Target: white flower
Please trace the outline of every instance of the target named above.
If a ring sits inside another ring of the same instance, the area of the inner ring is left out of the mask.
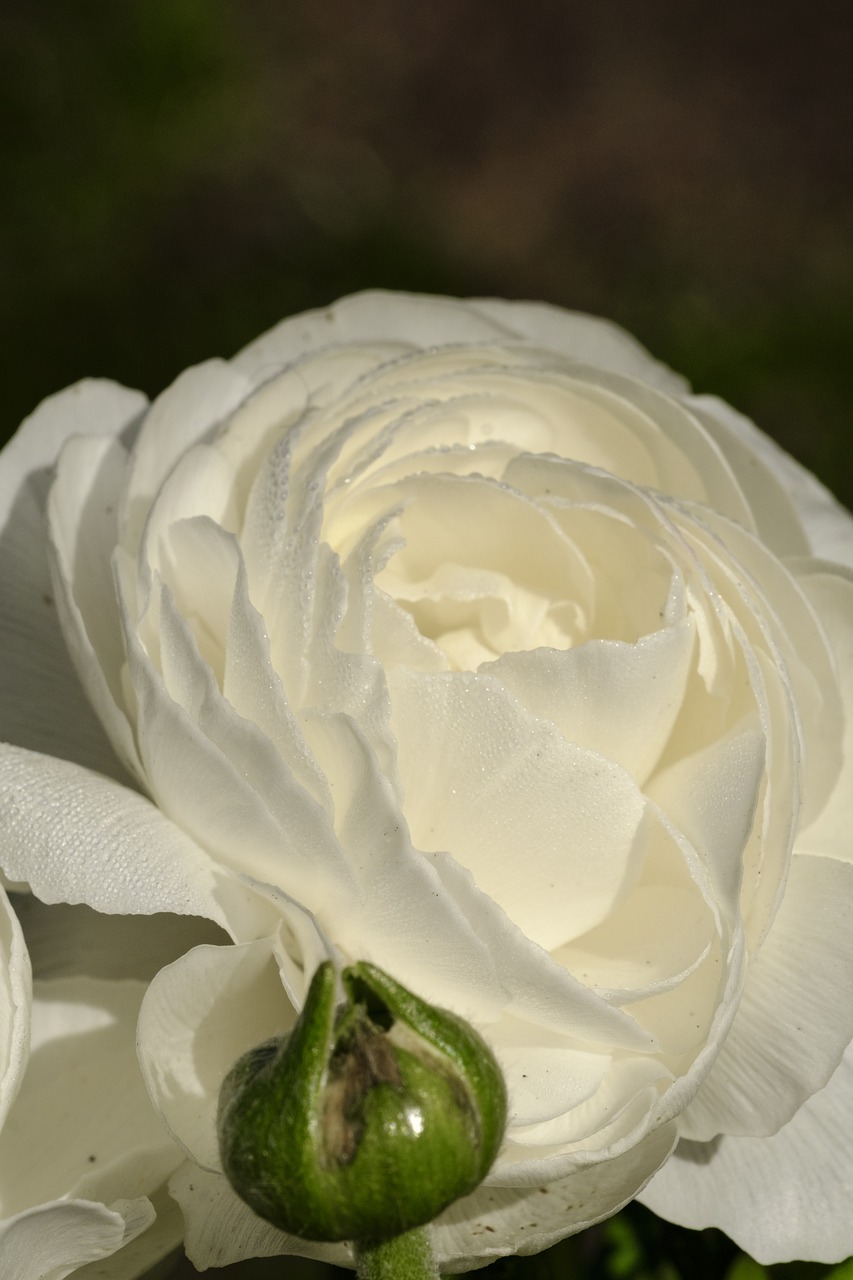
[[[188,1160],[170,1182],[186,1218],[187,1250],[200,1267],[262,1253],[311,1250],[258,1221],[232,1195],[219,1170],[213,1119],[219,1082],[238,1054],[292,1021],[314,967],[325,955],[374,961],[420,994],[471,1019],[497,1052],[510,1086],[511,1127],[488,1185],[443,1215],[436,1234],[448,1270],[513,1250],[532,1252],[611,1213],[637,1194],[660,1214],[691,1226],[719,1225],[761,1260],[842,1258],[853,1251],[853,1227],[844,1195],[853,1173],[850,1137],[853,950],[853,749],[853,523],[816,482],[720,401],[697,396],[612,326],[543,306],[366,294],[285,322],[234,359],[189,370],[152,405],[112,384],[84,383],[43,404],[4,456],[5,511],[3,712],[10,742],[0,756],[4,870],[46,902],[84,902],[102,912],[200,914],[224,928],[236,945],[198,945],[156,976],[141,1007],[139,1052],[151,1096]],[[38,467],[57,456],[57,473],[46,506],[53,588],[46,585]],[[63,635],[92,708],[90,713],[64,659]]]

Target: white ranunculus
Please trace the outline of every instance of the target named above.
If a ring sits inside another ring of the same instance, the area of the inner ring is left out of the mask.
[[[260,1222],[232,1195],[219,1169],[213,1118],[220,1079],[240,1052],[291,1023],[320,958],[371,959],[423,996],[469,1017],[496,1050],[508,1080],[512,1120],[489,1183],[438,1221],[438,1252],[450,1271],[510,1251],[532,1252],[613,1212],[637,1194],[661,1215],[691,1226],[719,1225],[759,1259],[840,1259],[853,1251],[851,1115],[853,939],[853,522],[813,479],[720,401],[696,396],[623,333],[597,320],[537,305],[367,294],[285,322],[229,363],[213,361],[187,372],[152,405],[113,384],[86,382],[44,403],[5,452],[0,480],[6,525],[1,550],[5,666],[1,677],[3,870],[46,902],[85,902],[100,912],[204,915],[227,931],[235,945],[197,945],[157,975],[141,1005],[140,1056],[151,1097],[188,1160],[170,1180],[197,1266],[258,1254],[310,1250]]]

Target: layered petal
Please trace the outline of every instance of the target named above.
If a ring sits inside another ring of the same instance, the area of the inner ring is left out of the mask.
[[[697,1229],[712,1225],[721,1228],[758,1262],[770,1264],[804,1258],[829,1263],[842,1261],[853,1252],[853,1227],[848,1209],[853,1175],[849,1127],[850,1108],[853,1103],[853,1054],[849,1048],[827,1085],[809,1098],[786,1125],[773,1135],[764,1137],[722,1136],[709,1142],[684,1141],[639,1197],[643,1203],[669,1221]]]
[[[164,1133],[147,1097],[136,1064],[135,1025],[143,984],[83,978],[68,978],[36,982],[30,1059],[24,1081],[0,1135],[0,1255],[4,1273],[28,1280],[50,1276],[59,1280],[77,1266],[113,1255],[150,1228],[157,1217],[151,1200],[182,1159],[179,1151]],[[169,1215],[153,1238],[135,1250],[136,1257],[153,1264],[179,1242],[176,1222]],[[120,1267],[115,1276],[135,1274]]]
[[[4,656],[0,678],[0,716],[3,737],[28,748],[69,759],[117,777],[127,777],[107,740],[104,729],[83,693],[71,661],[56,606],[47,550],[46,507],[53,466],[63,444],[78,434],[100,434],[110,443],[131,431],[148,403],[143,395],[109,382],[86,380],[46,400],[24,424],[3,452],[0,473],[0,590],[4,601],[0,621]]]
[[[203,916],[222,923],[224,918],[215,897],[216,880],[213,866],[198,847],[145,798],[118,783],[73,764],[9,746],[0,746],[0,811],[3,819],[4,835],[0,864],[11,879],[28,883],[44,902],[84,902],[98,910],[131,914],[164,911]]]

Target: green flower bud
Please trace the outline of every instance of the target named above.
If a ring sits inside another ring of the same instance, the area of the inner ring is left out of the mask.
[[[222,1084],[219,1109],[219,1138],[224,1170],[238,1194],[261,1216],[288,1233],[314,1240],[383,1241],[429,1221],[455,1200],[475,1189],[489,1170],[500,1145],[506,1121],[506,1091],[500,1069],[482,1038],[460,1017],[425,1003],[372,964],[360,963],[342,971],[345,1002],[337,1009],[335,970],[329,961],[316,970],[301,1016],[292,1033],[261,1045],[240,1058]]]

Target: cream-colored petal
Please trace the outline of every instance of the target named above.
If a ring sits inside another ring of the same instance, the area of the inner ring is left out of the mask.
[[[108,382],[85,381],[44,401],[0,454],[0,591],[3,601],[0,628],[4,658],[0,673],[0,704],[4,737],[30,749],[61,756],[122,778],[126,776],[80,686],[59,624],[47,559],[45,508],[54,463],[65,441],[76,434],[101,433],[112,439],[130,427],[148,403],[143,395]]]
[[[849,1212],[853,1173],[849,1123],[853,1099],[853,1053],[849,1050],[825,1087],[813,1095],[777,1134],[764,1137],[723,1137],[706,1142],[684,1141],[638,1198],[664,1219],[695,1229],[719,1227],[755,1259],[764,1264],[800,1260],[833,1263],[847,1258],[853,1251],[853,1218]]]
[[[309,311],[287,319],[242,350],[232,361],[233,366],[249,377],[263,380],[306,353],[341,344],[387,342],[410,347],[427,347],[439,344],[501,339],[511,335],[508,325],[490,320],[452,299],[381,291],[369,291],[344,298],[326,308]]]
[[[832,566],[819,563],[802,567],[799,579],[825,629],[834,658],[840,696],[834,712],[840,711],[843,718],[840,767],[835,786],[823,807],[797,835],[796,847],[798,851],[853,861],[853,790],[849,782],[853,765],[853,572],[837,570]],[[818,770],[821,743],[820,726],[818,721],[812,729],[817,740]],[[812,740],[808,739],[807,750],[812,749]]]
[[[559,1179],[517,1189],[485,1185],[452,1206],[433,1225],[435,1245],[440,1267],[452,1274],[466,1271],[508,1254],[528,1255],[539,1252],[556,1242],[612,1215],[631,1200],[663,1162],[675,1143],[675,1126],[665,1124],[625,1153]]]
[[[116,510],[122,490],[127,462],[127,449],[121,440],[105,436],[72,436],[62,450],[46,508],[53,587],[60,621],[77,673],[117,753],[130,772],[139,777],[139,763],[121,683],[121,670],[126,656],[116,599],[111,559],[117,536]]]
[[[133,447],[126,487],[119,510],[119,534],[122,545],[131,553],[135,553],[153,502],[167,476],[184,453],[201,441],[243,401],[251,388],[248,380],[224,361],[210,360],[184,372],[151,405]]]
[[[710,396],[689,397],[687,402],[692,412],[718,444],[729,461],[748,500],[760,538],[780,557],[807,555],[809,544],[796,503],[794,479],[799,483],[805,471],[750,422],[718,398]]]
[[[551,950],[599,923],[636,881],[645,847],[643,832],[644,799],[626,771],[597,754],[569,742],[548,722],[526,714],[495,678],[467,673],[427,674],[398,670],[391,674],[393,717],[407,818],[415,845],[426,850],[447,850],[472,872],[479,887],[492,896],[533,940]]]
[[[513,333],[544,348],[555,351],[581,363],[608,369],[637,378],[672,395],[681,394],[689,388],[686,381],[652,356],[635,338],[619,326],[602,318],[553,306],[546,303],[508,301],[501,299],[473,299],[467,304],[475,313],[507,328]]]
[[[147,799],[118,783],[70,763],[9,746],[0,746],[0,805],[4,834],[1,864],[11,880],[27,882],[44,902],[85,902],[100,911],[142,915],[160,911],[202,916],[222,922],[221,910],[215,900],[214,870],[206,855]]]
[[[220,1170],[216,1117],[220,1087],[226,1074],[243,1053],[293,1026],[297,1014],[284,991],[270,940],[238,946],[197,948],[161,971],[150,985],[141,1008],[138,1030],[139,1061],[152,1101],[178,1143],[201,1167]]]
[[[94,1261],[74,1271],[74,1280],[167,1280],[175,1261],[167,1257],[180,1247],[184,1232],[184,1225],[179,1208],[164,1185],[149,1195],[148,1199],[156,1215],[155,1220],[139,1234],[135,1236],[109,1257]]]
[[[109,1206],[79,1199],[67,1199],[41,1205],[0,1222],[0,1267],[5,1280],[61,1280],[88,1263],[109,1258],[149,1228],[154,1221],[155,1211],[147,1197],[134,1201],[119,1201]],[[127,1273],[121,1280],[131,1280]]]
[[[225,1266],[250,1258],[292,1255],[320,1260],[339,1267],[354,1267],[352,1253],[346,1244],[326,1244],[309,1241],[283,1233],[256,1215],[233,1191],[224,1175],[201,1169],[188,1162],[174,1174],[170,1182],[170,1191],[180,1207],[185,1224],[185,1251],[191,1263],[199,1270]]]
[[[30,1035],[30,1009],[32,997],[31,965],[22,930],[6,894],[0,886],[0,1130],[21,1085],[29,1051]]]
[[[508,653],[486,668],[534,715],[554,722],[567,739],[623,767],[642,786],[656,765],[682,704],[694,642],[693,622],[686,620],[677,625],[648,634],[633,642],[595,639],[562,652],[548,649],[527,653]]]
[[[203,663],[176,610],[165,607],[161,620],[163,641],[170,646],[171,676],[184,684],[179,694],[189,710],[169,696],[162,677],[137,641],[131,639],[129,669],[138,705],[138,739],[149,785],[160,809],[215,860],[265,882],[282,882],[288,893],[311,904],[319,894],[343,894],[352,879],[323,809],[295,783],[269,741],[254,725],[238,716],[221,696],[210,669]]]
[[[853,978],[853,867],[834,859],[794,855],[782,904],[758,953],[750,958],[738,1012],[714,1067],[682,1121],[682,1134],[705,1141],[720,1133],[760,1137],[778,1131],[813,1092],[825,1084],[853,1035],[853,1016],[847,997]]]
[[[89,1200],[135,1199],[160,1186],[182,1158],[151,1108],[137,1063],[135,1042],[136,1018],[145,985],[131,981],[117,982],[79,977],[35,982],[31,1053],[23,1084],[0,1135],[0,1215],[8,1218],[65,1194]]]
[[[58,978],[79,975],[116,980],[131,979],[150,981],[160,969],[193,947],[201,944],[222,945],[230,939],[223,929],[209,919],[161,912],[151,915],[104,914],[84,904],[46,904],[32,894],[12,894],[13,906],[20,922],[31,960],[35,978]]]
[[[762,533],[771,547],[780,554],[800,555],[805,552],[796,528],[797,520],[805,531],[812,554],[853,568],[853,518],[815,477],[748,420],[715,397],[696,397],[696,405],[719,424],[716,435],[725,449],[725,433],[733,436],[750,455],[757,457],[776,477],[783,491],[793,503],[794,519],[775,494],[772,511],[765,520]],[[759,500],[753,504],[760,510],[763,503]],[[749,459],[743,471],[748,474]],[[772,493],[772,486],[768,486],[767,493]]]

